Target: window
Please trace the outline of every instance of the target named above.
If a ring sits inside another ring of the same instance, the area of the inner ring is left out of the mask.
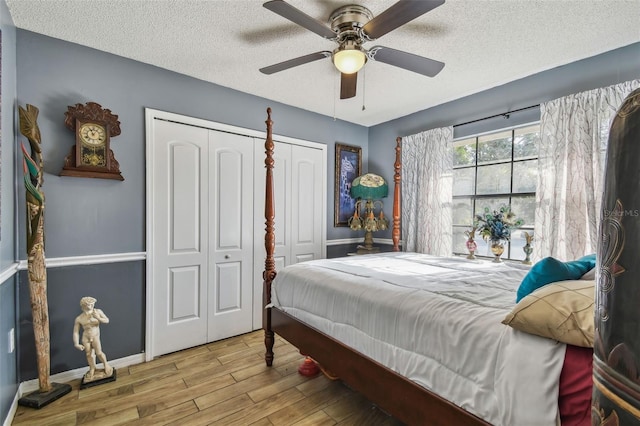
[[[516,216],[524,220],[524,225],[512,233],[511,240],[502,258],[520,260],[526,257],[522,249],[525,244],[524,230],[533,236],[534,227],[535,199],[538,159],[539,125],[535,124],[468,138],[454,140],[453,179],[453,249],[455,254],[468,254],[465,243],[467,239],[465,232],[471,229],[475,215],[483,211],[485,207],[496,211],[501,205],[509,205]],[[486,242],[476,234],[477,251],[475,255],[492,257]]]

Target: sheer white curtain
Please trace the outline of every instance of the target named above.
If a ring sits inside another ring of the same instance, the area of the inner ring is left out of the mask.
[[[453,157],[452,152],[453,126],[430,130],[402,138],[402,237],[405,250],[449,257],[452,253],[452,227]]]
[[[571,95],[541,104],[541,119],[538,179],[536,198],[534,258],[538,259],[549,256],[564,260],[572,260],[596,251],[598,223],[601,205],[604,166],[606,158],[606,148],[610,124],[618,109],[627,95],[640,85],[640,80],[634,80],[616,85]]]

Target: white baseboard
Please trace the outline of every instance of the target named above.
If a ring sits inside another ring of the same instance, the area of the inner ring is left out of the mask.
[[[18,407],[18,400],[24,395],[37,390],[39,387],[39,383],[38,379],[33,379],[28,381],[22,382],[19,386],[6,418],[2,426],[9,426],[11,425]],[[50,376],[51,382],[60,383],[66,383],[73,380],[82,378],[87,371],[89,367],[77,368],[79,369],[70,370]],[[132,355],[127,357],[109,361],[110,365],[115,369],[122,368],[145,362],[145,356],[142,352],[141,354]],[[97,366],[101,367],[102,363]]]
[[[88,367],[78,368],[79,369],[70,370],[50,376],[51,382],[62,383],[66,383],[73,380],[82,378],[88,370]],[[127,367],[131,365],[143,363],[145,362],[144,352],[140,354],[132,355],[127,357],[109,361],[109,364],[115,369]],[[38,379],[33,379],[22,383],[21,382],[19,390],[20,397],[27,393],[37,390],[39,386]],[[100,369],[102,364],[98,364]]]
[[[14,398],[8,412],[7,416],[3,422],[3,426],[11,426],[12,423],[16,412],[17,410],[20,391],[20,387],[19,386],[18,391],[14,397]]]

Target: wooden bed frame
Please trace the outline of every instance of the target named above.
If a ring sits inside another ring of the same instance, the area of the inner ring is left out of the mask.
[[[275,214],[273,181],[274,151],[272,132],[271,108],[267,108],[267,133],[265,144],[266,189],[265,208],[265,246],[266,252],[265,269],[263,273],[263,325],[266,349],[265,358],[267,366],[271,366],[274,359],[274,332],[295,346],[304,354],[309,356],[353,389],[357,391],[391,415],[409,425],[486,425],[490,424],[483,420],[349,347],[280,310],[266,307],[271,303],[271,285],[276,275],[274,255],[275,246],[274,223]],[[399,136],[396,140],[396,156],[394,166],[394,191],[392,241],[394,251],[399,251],[400,225],[401,140]]]

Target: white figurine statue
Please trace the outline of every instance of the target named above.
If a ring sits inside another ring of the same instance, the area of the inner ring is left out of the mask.
[[[107,362],[106,356],[102,350],[100,338],[100,331],[99,327],[100,323],[109,323],[108,317],[104,314],[102,310],[95,308],[96,299],[92,297],[83,297],[80,301],[80,305],[83,312],[76,317],[73,330],[73,341],[74,345],[77,349],[85,351],[86,356],[89,367],[89,371],[85,374],[84,381],[91,381],[106,378],[112,376],[114,370]],[[93,354],[103,363],[104,370],[96,372],[96,364]],[[79,338],[79,331],[81,325],[83,329],[81,344]]]

